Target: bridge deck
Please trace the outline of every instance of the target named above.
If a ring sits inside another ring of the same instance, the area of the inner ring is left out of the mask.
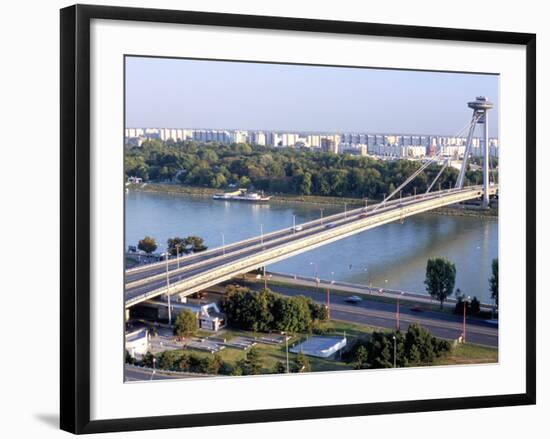
[[[483,186],[474,186],[461,189],[454,189],[404,198],[383,205],[379,204],[334,215],[307,223],[301,225],[301,230],[286,228],[263,236],[253,238],[224,247],[166,262],[151,264],[126,271],[125,305],[127,308],[144,301],[166,293],[183,293],[188,295],[231,278],[327,244],[381,225],[444,206],[478,198],[483,195]],[[170,284],[169,292],[166,284],[167,270]],[[491,194],[496,193],[498,187],[491,187]]]

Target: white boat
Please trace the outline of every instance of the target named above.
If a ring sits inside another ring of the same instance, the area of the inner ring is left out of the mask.
[[[245,189],[239,189],[239,190],[231,192],[220,193],[213,195],[213,199],[219,200],[236,201],[261,202],[266,202],[270,200],[272,196],[265,196],[263,193],[249,192]]]

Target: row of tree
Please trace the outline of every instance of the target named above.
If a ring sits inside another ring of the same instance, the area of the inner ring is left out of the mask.
[[[405,333],[400,331],[388,332],[373,332],[367,340],[358,340],[346,356],[347,362],[353,364],[355,369],[388,368],[396,366],[403,367],[429,365],[446,353],[450,351],[451,345],[448,341],[436,338],[429,331],[413,322]]]
[[[255,347],[251,347],[248,351],[246,351],[243,358],[234,362],[224,361],[219,354],[213,354],[210,356],[206,356],[180,350],[167,350],[155,356],[151,352],[147,352],[141,360],[137,361],[126,352],[126,363],[169,371],[186,372],[214,375],[230,375],[234,376],[245,375],[256,375],[264,373],[287,373],[286,365],[280,361],[271,369],[265,367],[264,360],[259,349]],[[308,358],[302,352],[291,356],[291,360],[289,360],[289,372],[294,373],[311,371],[311,366]]]
[[[230,284],[226,289],[226,293],[223,304],[223,308],[229,321],[233,326],[241,329],[261,332],[280,331],[295,333],[311,332],[314,322],[327,320],[328,316],[326,307],[315,303],[311,298],[303,296],[286,297],[265,289],[259,292],[253,292],[249,288]]]
[[[167,247],[169,254],[174,256],[179,255],[195,253],[203,251],[207,249],[207,247],[204,243],[203,238],[196,236],[188,236],[184,238],[178,237],[171,238],[167,240]],[[138,242],[138,249],[150,254],[156,251],[158,247],[158,245],[155,239],[149,236],[146,236]]]
[[[201,144],[191,141],[179,142],[152,140],[145,141],[140,147],[126,147],[125,170],[127,176],[136,176],[148,181],[178,181],[186,185],[219,188],[232,184],[268,191],[272,193],[288,193],[302,195],[365,197],[377,199],[391,192],[409,176],[421,166],[420,162],[408,160],[384,161],[366,157],[321,152],[292,148],[276,148],[256,145],[207,143]],[[413,180],[406,191],[413,192],[415,186],[419,193],[425,191],[441,168],[434,164]],[[439,180],[444,188],[455,183],[459,171],[448,166],[443,172]],[[468,170],[465,184],[481,184],[482,172]]]
[[[428,293],[435,299],[439,301],[442,309],[443,303],[454,291],[456,279],[456,268],[454,263],[450,262],[447,258],[438,257],[428,259],[426,269],[426,277],[424,282]],[[492,260],[492,273],[489,279],[489,288],[496,305],[498,306],[498,259]],[[471,303],[467,305],[469,308],[469,312],[474,314],[479,313],[480,303],[475,296]],[[459,300],[457,307],[460,307],[459,312],[463,311],[463,306],[462,301],[464,301],[465,296],[460,289],[456,289],[456,295]]]

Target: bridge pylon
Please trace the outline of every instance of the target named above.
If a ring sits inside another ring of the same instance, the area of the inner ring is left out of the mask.
[[[475,101],[468,102],[467,106],[473,110],[472,118],[470,124],[464,156],[463,162],[456,185],[457,188],[462,188],[470,154],[475,129],[477,125],[482,125],[483,134],[482,139],[483,157],[484,161],[483,166],[483,184],[484,190],[482,202],[484,208],[489,207],[489,178],[490,174],[489,167],[490,156],[489,151],[488,120],[488,111],[493,108],[493,104],[485,96],[478,96]]]

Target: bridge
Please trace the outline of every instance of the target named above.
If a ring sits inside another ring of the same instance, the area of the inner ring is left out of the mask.
[[[302,224],[298,227],[290,227],[223,247],[170,260],[134,268],[126,271],[126,293],[125,304],[126,308],[164,294],[172,295],[178,293],[189,295],[235,277],[338,240],[391,222],[403,220],[410,216],[442,207],[484,197],[484,186],[472,186],[464,188],[455,188],[402,198],[340,213]],[[497,192],[498,186],[490,186],[488,193],[494,196]]]
[[[488,206],[490,196],[498,193],[498,185],[489,182],[489,155],[487,125],[487,111],[493,106],[486,98],[480,97],[467,105],[473,109],[472,120],[463,129],[469,128],[464,159],[455,187],[444,190],[431,191],[443,171],[445,164],[424,193],[401,198],[401,190],[429,166],[441,157],[437,155],[426,161],[399,186],[379,203],[325,217],[309,222],[199,253],[128,269],[125,278],[125,309],[165,294],[168,298],[168,312],[170,321],[170,296],[174,294],[189,295],[225,281],[310,250],[394,221],[401,221],[410,216],[470,200],[480,199],[484,207]],[[484,185],[464,187],[464,176],[467,168],[474,131],[477,124],[482,124],[484,129]],[[398,193],[400,198],[393,199]]]

